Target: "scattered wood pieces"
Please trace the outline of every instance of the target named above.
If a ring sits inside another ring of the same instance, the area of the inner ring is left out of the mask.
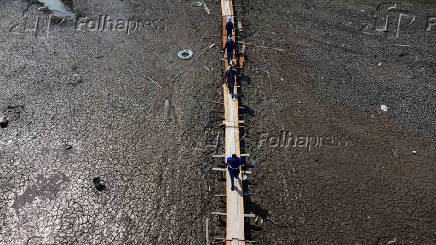
[[[165,100],[164,113],[164,120],[166,121],[168,119],[169,107],[169,100]]]
[[[182,71],[180,71],[174,78],[172,81],[172,83],[176,81],[175,80],[184,72]]]
[[[202,65],[206,70],[210,71],[212,70],[203,64]]]
[[[245,55],[246,45],[244,42],[241,50],[241,53],[239,59],[239,68],[242,69],[243,67],[244,62],[245,58]]]
[[[261,48],[268,49],[276,50],[278,51],[285,52],[286,50],[280,48],[276,48],[268,47],[264,46],[251,43],[245,42],[246,44]]]
[[[214,155],[211,157],[216,158],[224,158],[227,156],[223,155]]]
[[[212,100],[208,100],[208,102],[219,104],[223,105],[225,103],[221,102]]]
[[[210,16],[210,11],[208,7],[207,8],[207,4],[203,1],[202,0],[203,6],[204,8],[208,15],[209,14]]]
[[[156,85],[160,88],[162,87],[151,78],[147,76],[144,75],[145,78],[150,81]]]

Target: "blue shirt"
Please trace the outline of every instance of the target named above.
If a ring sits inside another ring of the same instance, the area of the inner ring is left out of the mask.
[[[239,167],[243,165],[242,159],[238,157],[236,162],[234,164],[232,161],[232,157],[228,157],[227,160],[226,165],[229,171],[230,172],[235,173],[233,172],[239,170]]]
[[[223,50],[227,49],[227,53],[233,53],[233,50],[236,50],[236,46],[234,42],[233,41],[230,43],[226,42],[225,47],[224,46]]]
[[[226,26],[225,28],[228,33],[231,33],[233,29],[233,23],[232,22],[228,22],[227,21]]]

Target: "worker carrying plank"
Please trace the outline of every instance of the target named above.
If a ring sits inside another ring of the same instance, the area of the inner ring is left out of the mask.
[[[233,101],[235,98],[234,90],[235,82],[236,73],[232,66],[229,66],[229,68],[225,73],[225,78],[227,83],[228,91],[229,89],[229,94],[231,94]]]
[[[232,37],[234,25],[231,18],[229,17],[227,20],[227,22],[225,27],[227,35],[227,37]]]
[[[227,64],[230,66],[232,64],[231,62],[233,58],[233,55],[236,50],[236,45],[231,37],[230,36],[227,40],[227,42],[224,47],[222,51],[227,50]]]
[[[226,165],[226,166],[228,169],[231,181],[231,190],[234,191],[234,178],[238,178],[239,172],[239,167],[245,166],[244,165],[242,159],[238,157],[237,156],[236,154],[232,154],[232,156],[227,158]]]

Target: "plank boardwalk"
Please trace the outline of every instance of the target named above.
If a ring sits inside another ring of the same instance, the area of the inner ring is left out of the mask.
[[[244,224],[244,203],[242,185],[242,172],[241,170],[237,180],[235,180],[235,190],[231,192],[231,185],[229,173],[226,170],[226,202],[227,206],[226,215],[226,245],[245,245]],[[240,156],[239,127],[238,100],[233,100],[229,93],[229,90],[226,83],[224,83],[223,87],[225,114],[225,153],[226,157],[230,157],[233,154]],[[225,26],[227,18],[231,17],[234,24],[233,5],[231,0],[221,0],[223,27],[223,45],[225,44],[226,40]],[[234,93],[237,94],[237,85],[235,81]],[[227,61],[225,61],[225,69],[228,69]],[[236,41],[234,34],[232,39]],[[234,60],[232,64],[236,64],[236,60]],[[223,54],[226,58],[227,53]]]

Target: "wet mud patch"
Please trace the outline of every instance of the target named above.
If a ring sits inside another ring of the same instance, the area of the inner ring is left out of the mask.
[[[56,196],[65,186],[64,184],[71,180],[63,173],[58,173],[47,177],[42,174],[38,174],[36,178],[36,183],[30,186],[20,195],[15,198],[14,202],[11,207],[15,210],[16,214],[19,211],[17,210],[24,207],[28,204],[32,204],[36,198],[53,200]]]

